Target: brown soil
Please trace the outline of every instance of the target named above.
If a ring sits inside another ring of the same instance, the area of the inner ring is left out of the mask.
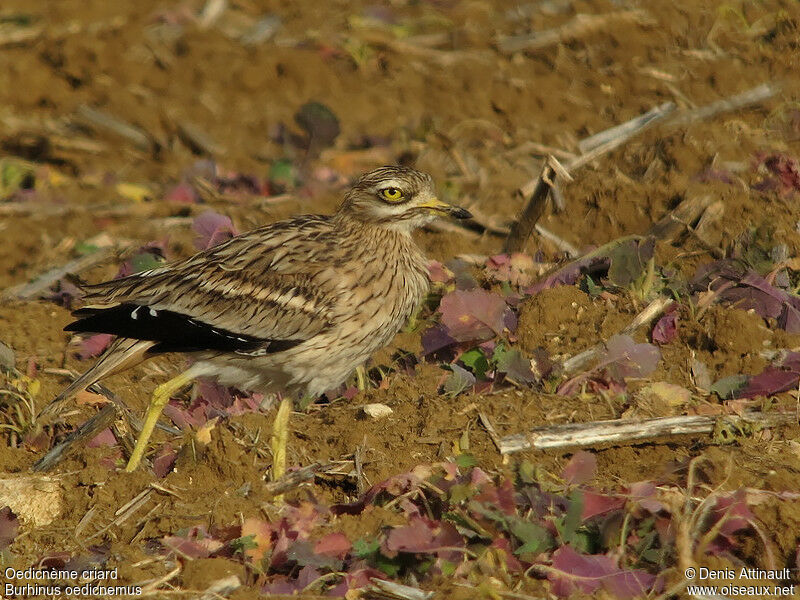
[[[370,3],[233,1],[218,25],[204,29],[186,21],[204,2],[74,0],[51,3],[4,0],[0,16],[30,15],[44,33],[30,41],[6,45],[0,28],[0,148],[61,173],[36,195],[43,208],[17,214],[0,212],[0,289],[21,283],[74,257],[75,245],[101,232],[139,244],[166,238],[173,258],[193,252],[188,217],[211,208],[231,216],[241,231],[300,212],[330,212],[335,206],[342,187],[309,177],[310,184],[283,202],[219,199],[198,206],[169,203],[162,196],[198,158],[181,140],[179,123],[200,127],[220,148],[215,157],[223,168],[265,177],[271,161],[291,152],[269,139],[279,122],[295,130],[292,115],[308,100],[324,101],[340,119],[342,132],[334,147],[307,165],[309,174],[327,166],[346,177],[376,165],[409,157],[435,177],[445,196],[504,222],[522,206],[514,191],[539,172],[540,159],[518,148],[529,140],[577,153],[577,141],[669,100],[682,106],[703,105],[766,82],[781,82],[782,92],[767,103],[676,129],[654,128],[575,174],[575,182],[562,187],[568,211],[546,215],[540,223],[581,249],[645,231],[686,196],[709,193],[725,203],[725,217],[708,232],[707,241],[721,247],[757,226],[769,225],[774,243],[786,245],[792,258],[800,251],[797,199],[750,188],[765,175],[752,168],[758,151],[800,152],[800,135],[790,117],[798,99],[797,6],[787,1],[698,3],[688,0],[648,3],[583,0],[545,3],[519,18],[520,2],[392,2],[392,13],[415,34],[447,33],[442,50],[470,51],[445,68],[428,58],[359,42],[364,30],[347,23]],[[180,458],[177,471],[168,475],[129,519],[115,523],[115,512],[155,481],[146,469],[130,475],[107,468],[108,448],[82,448],[56,469],[69,510],[51,526],[24,527],[7,556],[22,569],[53,552],[80,553],[93,544],[109,544],[122,581],[129,583],[161,578],[173,568],[148,554],[143,543],[194,525],[225,526],[270,513],[262,482],[271,460],[264,448],[273,415],[242,416],[217,424],[206,452]],[[560,397],[525,388],[451,398],[436,393],[445,371],[423,362],[414,375],[392,374],[382,387],[292,416],[289,465],[304,465],[363,452],[365,485],[468,448],[486,470],[509,472],[526,459],[548,472],[560,473],[568,455],[527,453],[503,460],[476,418],[478,405],[504,436],[537,425],[619,417],[631,409],[631,398]],[[715,447],[692,440],[597,450],[599,488],[649,479],[685,487],[687,460],[702,456],[704,482],[711,489],[748,487],[777,492],[800,489],[799,427],[758,432],[733,446]],[[651,379],[693,388],[691,360],[703,361],[713,381],[725,375],[760,372],[768,362],[758,353],[800,344],[753,313],[713,306],[700,317],[681,313],[679,342],[664,347],[660,368]],[[570,356],[615,333],[640,309],[630,300],[593,299],[575,287],[560,287],[524,301],[518,338],[524,351],[544,348],[554,357]],[[46,301],[0,303],[0,340],[16,351],[17,367],[42,383],[35,402],[40,409],[64,386],[63,378],[43,373],[45,367],[84,369],[61,328],[70,321],[68,310]],[[621,5],[646,9],[654,24],[609,23],[603,30],[538,51],[507,56],[495,50],[495,38],[560,26],[576,15],[620,11]],[[754,509],[776,548],[779,565],[793,561],[800,532],[800,506],[765,496]],[[109,378],[106,384],[136,410],[142,411],[153,387],[185,363],[178,356]],[[143,129],[159,146],[158,152],[143,151],[110,133],[94,132],[74,115],[82,104],[98,107]],[[498,253],[503,238],[423,231],[418,239],[432,258],[444,261],[460,253]],[[232,574],[252,583],[256,579],[226,559],[187,561],[169,584],[196,591]],[[226,33],[264,13],[280,14],[283,22],[274,40],[248,47]],[[334,525],[353,539],[397,522],[393,512],[374,507],[358,517],[340,517]],[[659,247],[659,260],[683,270],[710,259],[702,246],[690,238],[683,245]],[[350,480],[330,478],[289,495],[336,501],[352,499],[358,491]],[[0,471],[24,475],[42,452],[0,445]],[[121,181],[147,187],[151,193],[139,203],[121,196],[114,186]],[[359,407],[375,401],[390,406],[394,414],[378,421],[360,416]],[[732,170],[734,183],[704,182],[698,174],[710,168]],[[91,282],[115,275],[118,259],[80,275]],[[718,401],[694,394],[686,411],[718,411]],[[366,136],[387,137],[390,143],[373,152],[355,150]],[[417,334],[400,334],[392,349],[419,350]],[[557,248],[535,237],[527,250],[553,257]],[[66,418],[74,426],[96,410],[83,405]],[[436,583],[441,597],[459,597],[447,581]],[[758,544],[754,542],[747,559],[764,564]],[[382,351],[374,363],[389,364],[392,351]],[[795,400],[785,393],[776,402],[793,408]],[[78,148],[83,141],[97,144],[90,152]],[[51,206],[69,209],[54,217]]]

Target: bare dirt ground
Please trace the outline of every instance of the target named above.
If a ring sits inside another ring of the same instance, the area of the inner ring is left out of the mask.
[[[298,213],[333,211],[345,186],[359,173],[381,164],[406,162],[433,174],[443,198],[469,207],[477,217],[475,227],[428,230],[418,235],[430,258],[446,263],[455,256],[500,254],[507,226],[525,203],[516,192],[540,172],[544,154],[566,161],[582,152],[579,141],[665,103],[674,102],[679,116],[766,83],[779,91],[766,100],[685,123],[667,119],[573,173],[573,181],[561,183],[564,211],[548,210],[539,221],[582,252],[627,235],[642,235],[684,200],[709,195],[721,212],[700,230],[657,242],[653,263],[666,290],[678,280],[678,335],[660,346],[657,368],[620,386],[586,384],[566,395],[555,379],[511,386],[500,380],[443,394],[440,389],[449,371],[431,354],[421,358],[423,332],[435,323],[441,287],[418,321],[370,364],[370,386],[291,415],[288,462],[291,467],[341,460],[344,475],[322,475],[287,494],[283,505],[264,487],[272,463],[268,442],[275,408],[246,403],[203,414],[217,423],[180,423],[189,399],[177,398],[171,422],[182,434],[156,432],[153,453],[176,467],[160,473],[121,470],[123,451],[111,431],[73,452],[50,473],[63,507],[55,521],[3,518],[2,566],[97,565],[118,570],[120,584],[141,585],[147,593],[209,590],[249,599],[257,592],[345,593],[357,553],[362,567],[447,598],[543,598],[545,594],[626,597],[608,587],[565,589],[553,570],[564,547],[579,547],[561,531],[550,549],[512,554],[524,537],[510,537],[509,554],[527,567],[516,569],[471,547],[461,558],[445,556],[445,549],[400,547],[400,557],[433,557],[436,567],[381,562],[346,545],[376,539],[414,519],[409,504],[378,502],[355,514],[327,514],[321,507],[356,501],[369,487],[417,466],[469,457],[493,481],[521,481],[568,497],[572,451],[527,452],[502,457],[477,415],[483,413],[503,437],[535,426],[626,417],[739,414],[746,409],[795,412],[798,400],[796,382],[787,390],[731,400],[708,386],[729,375],[758,375],[774,363],[780,350],[798,351],[800,336],[779,317],[768,318],[731,300],[702,307],[685,285],[700,267],[723,257],[737,256],[796,299],[800,250],[800,13],[795,2],[428,1],[379,3],[251,1],[203,2],[65,0],[56,4],[6,0],[0,7],[0,290],[26,282],[99,246],[111,246],[107,259],[78,274],[87,282],[113,277],[140,246],[156,241],[170,260],[190,256],[195,250],[194,218],[209,210],[229,216],[239,232]],[[786,585],[798,583],[800,426],[736,430],[728,445],[716,434],[591,449],[597,466],[580,482],[588,490],[630,490],[639,481],[656,484],[671,537],[659,530],[663,557],[631,553],[604,540],[594,552],[662,577],[641,593],[681,595],[682,566],[791,569]],[[8,479],[29,477],[29,469],[55,443],[97,411],[97,397],[86,396],[59,423],[42,427],[20,399],[32,399],[40,410],[68,381],[52,369],[82,370],[91,364],[63,329],[78,304],[65,278],[41,297],[0,303],[0,340],[15,352],[13,365],[5,364],[0,470]],[[522,292],[515,306],[520,321],[510,341],[528,360],[542,351],[556,362],[605,341],[624,328],[651,299],[640,287],[592,290],[584,280],[531,295]],[[262,532],[282,519],[294,527],[309,504],[317,516],[292,539],[347,539],[336,564],[291,555],[277,560],[282,537]],[[171,356],[114,377],[105,382],[140,415],[154,386],[185,366],[185,358]],[[339,119],[336,141],[320,140],[325,123],[304,127],[295,117],[309,101],[324,104]],[[534,234],[525,251],[543,264],[565,261],[564,248]],[[725,510],[702,498],[733,498],[741,527],[728,527],[708,510]],[[394,410],[376,421],[361,414],[360,406],[380,402]],[[479,265],[470,269],[483,287],[498,291]],[[679,386],[666,395],[646,391],[655,381]],[[547,32],[524,47],[511,46],[530,32]],[[638,344],[654,341],[649,328],[632,336]],[[413,369],[397,356],[415,355]]]

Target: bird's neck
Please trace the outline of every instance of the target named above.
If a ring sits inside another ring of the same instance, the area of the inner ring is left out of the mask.
[[[413,243],[411,236],[411,232],[413,228],[409,226],[408,222],[383,222],[377,223],[371,220],[363,220],[357,217],[341,212],[335,214],[332,218],[334,226],[345,232],[359,232],[359,235],[372,238],[379,239],[383,236],[386,240],[386,236],[403,240]]]

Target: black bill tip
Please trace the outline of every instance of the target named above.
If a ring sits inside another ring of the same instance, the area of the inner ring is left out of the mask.
[[[458,219],[468,219],[473,217],[472,213],[465,209],[460,207],[452,207],[454,208],[450,211],[450,215]]]

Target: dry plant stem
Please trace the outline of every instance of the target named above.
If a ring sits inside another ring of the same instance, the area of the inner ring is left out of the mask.
[[[547,161],[543,167],[525,207],[517,220],[513,223],[503,248],[503,252],[509,254],[522,251],[531,233],[545,209],[550,188],[550,182],[555,174],[555,170]]]
[[[681,201],[679,205],[669,213],[651,226],[646,235],[655,237],[660,240],[670,243],[675,240],[694,223],[698,221],[707,209],[714,203],[714,199],[709,195],[691,196]]]
[[[274,481],[265,484],[264,488],[269,493],[277,496],[296,488],[302,484],[313,479],[317,474],[328,473],[338,468],[338,463],[313,463],[312,464],[286,474]]]
[[[224,148],[213,140],[209,134],[198,126],[185,121],[177,121],[176,124],[179,137],[187,146],[191,150],[196,152],[214,156],[224,155],[226,152]]]
[[[465,61],[487,58],[481,53],[462,51],[448,51],[432,48],[397,38],[391,35],[378,31],[364,29],[359,31],[357,35],[365,43],[381,46],[406,57],[420,59],[446,68]]]
[[[8,288],[2,295],[6,298],[15,298],[25,300],[36,298],[57,281],[67,275],[79,273],[97,265],[113,254],[115,248],[109,247],[101,247],[90,254],[77,258],[60,267],[53,268],[38,276],[33,281]]]
[[[579,150],[584,154],[604,144],[616,139],[625,138],[643,129],[652,122],[663,118],[670,114],[675,110],[676,106],[673,102],[666,102],[633,119],[614,127],[607,129],[596,134],[583,139],[578,144]]]
[[[674,301],[668,298],[662,296],[655,299],[644,309],[624,328],[619,333],[622,335],[631,335],[636,332],[639,328],[649,323],[664,312]],[[569,376],[582,370],[598,356],[603,351],[605,347],[603,343],[599,343],[586,350],[564,361],[562,368],[562,374]]]
[[[482,424],[486,430],[492,441],[494,443],[498,450],[502,452],[501,439],[494,426],[485,413],[479,411],[478,416]]]
[[[571,160],[562,166],[553,156],[549,156],[538,178],[519,190],[523,197],[530,197],[523,211],[512,226],[504,246],[504,253],[518,252],[522,251],[531,233],[544,211],[548,194],[557,174],[564,178],[568,178],[570,173],[622,145],[632,137],[661,120],[675,108],[674,103],[665,103],[629,121],[591,137],[602,141],[593,146],[591,150]]]
[[[152,152],[155,148],[155,142],[150,136],[139,128],[132,125],[117,117],[102,111],[93,108],[86,105],[80,105],[77,110],[77,114],[82,120],[95,127],[115,134],[125,139],[138,149],[147,152]]]
[[[534,51],[549,47],[565,41],[575,39],[605,29],[612,24],[629,24],[648,25],[654,22],[643,10],[627,10],[598,15],[579,14],[563,25],[549,30],[514,36],[505,37],[499,40],[497,46],[499,51],[508,54],[523,51]]]
[[[572,258],[576,258],[580,255],[580,251],[574,245],[553,233],[537,223],[535,227],[536,232],[543,238],[553,243],[563,252]]]
[[[412,587],[376,578],[372,578],[371,583],[366,589],[366,598],[372,599],[399,600],[428,600],[434,595],[433,592],[428,592]]]
[[[733,111],[754,104],[758,103],[773,97],[780,91],[780,85],[772,83],[765,83],[746,91],[712,103],[677,115],[666,124],[670,128],[683,127],[695,122],[709,119],[721,113]]]
[[[665,437],[708,434],[714,431],[718,421],[724,421],[735,426],[747,423],[765,427],[771,427],[795,422],[795,414],[749,412],[743,416],[714,417],[710,416],[690,416],[664,417],[648,419],[621,419],[537,427],[526,433],[514,434],[500,439],[501,453],[507,454],[528,450],[544,450],[626,445],[659,439]]]
[[[52,468],[68,455],[68,453],[77,442],[87,440],[112,424],[116,416],[116,407],[112,404],[107,404],[95,415],[88,420],[77,429],[66,436],[64,440],[55,446],[43,457],[33,465],[32,470],[36,472],[46,471]]]

